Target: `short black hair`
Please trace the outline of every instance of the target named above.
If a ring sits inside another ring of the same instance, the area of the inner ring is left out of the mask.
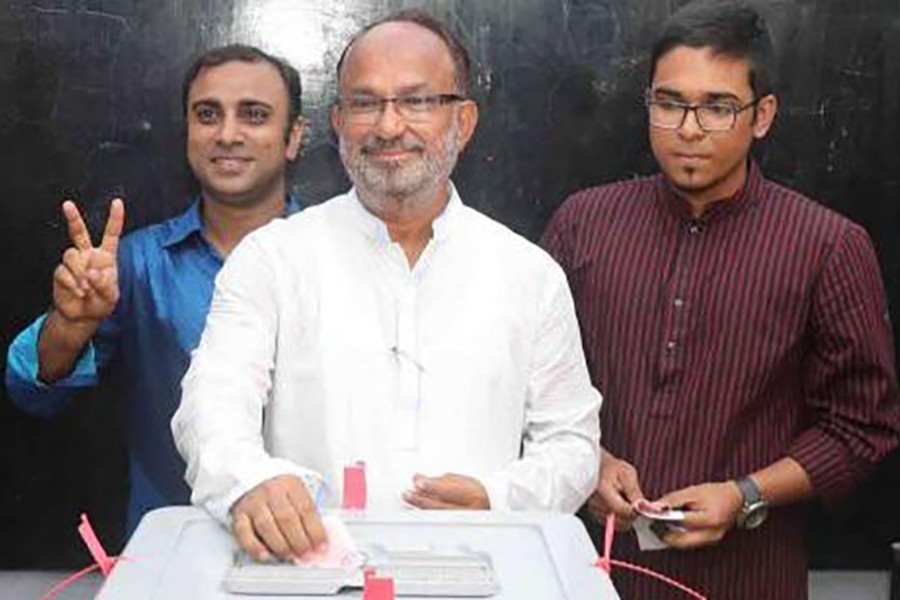
[[[468,52],[459,39],[448,26],[438,19],[421,9],[407,9],[392,14],[386,17],[371,23],[355,34],[345,47],[337,64],[336,73],[338,84],[345,59],[353,45],[368,32],[376,27],[388,23],[411,23],[422,27],[438,36],[448,48],[454,64],[454,76],[456,92],[464,96],[468,96],[470,91],[469,81],[471,68],[471,60]]]
[[[195,59],[185,74],[182,89],[182,103],[184,115],[188,112],[188,99],[191,86],[203,69],[214,67],[235,61],[252,63],[265,62],[271,65],[277,70],[285,85],[288,95],[288,129],[292,126],[301,115],[302,107],[302,86],[299,72],[285,60],[271,55],[256,47],[242,44],[230,44],[205,51]]]
[[[649,80],[652,84],[658,62],[665,54],[679,46],[694,48],[710,48],[715,55],[744,60],[749,64],[750,86],[756,99],[774,92],[776,81],[773,45],[765,19],[756,9],[746,2],[730,0],[698,0],[685,6],[671,15],[652,48]]]

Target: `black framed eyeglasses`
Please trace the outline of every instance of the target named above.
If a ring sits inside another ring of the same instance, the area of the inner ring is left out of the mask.
[[[376,121],[388,104],[393,103],[395,109],[400,116],[409,121],[422,121],[430,119],[437,109],[442,106],[469,100],[464,96],[453,94],[411,94],[391,97],[381,97],[373,95],[353,95],[339,98],[339,106],[348,118],[354,121],[363,123]]]
[[[690,104],[673,100],[663,99],[654,99],[648,91],[645,95],[644,101],[648,111],[650,125],[657,128],[671,130],[677,130],[683,127],[689,112],[693,112],[700,128],[705,132],[718,132],[732,130],[735,126],[739,115],[745,111],[755,106],[761,101],[763,97],[756,98],[742,105],[727,102],[703,104]]]

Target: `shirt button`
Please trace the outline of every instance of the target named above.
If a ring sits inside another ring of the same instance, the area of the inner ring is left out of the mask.
[[[689,228],[689,233],[692,235],[696,235],[700,233],[700,226],[696,224],[692,224]]]
[[[674,341],[668,341],[666,345],[666,350],[670,352],[674,350],[676,346],[676,342]]]
[[[676,298],[673,303],[676,309],[677,308],[682,308],[684,304],[684,300],[680,298]]]

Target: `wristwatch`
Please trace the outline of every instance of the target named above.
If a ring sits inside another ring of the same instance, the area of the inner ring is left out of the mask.
[[[753,479],[749,477],[744,477],[737,480],[736,483],[742,494],[743,498],[742,506],[736,518],[736,524],[738,528],[746,530],[754,529],[758,527],[766,520],[768,513],[768,503],[762,495],[757,485]]]

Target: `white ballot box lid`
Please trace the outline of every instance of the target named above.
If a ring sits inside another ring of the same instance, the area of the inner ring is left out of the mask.
[[[606,573],[594,565],[598,557],[583,525],[572,515],[531,512],[411,511],[385,515],[337,511],[358,543],[377,543],[396,549],[464,547],[490,556],[500,591],[489,598],[495,600],[619,600]],[[276,600],[280,597],[307,600],[337,600],[360,597],[359,590],[325,596],[260,596],[227,593],[222,584],[234,561],[236,546],[230,533],[201,510],[193,507],[169,507],[150,512],[145,516],[123,552],[125,559],[119,562],[95,600],[168,600],[186,598],[194,600]],[[433,595],[429,600],[441,600]],[[413,600],[415,596],[401,596]]]

